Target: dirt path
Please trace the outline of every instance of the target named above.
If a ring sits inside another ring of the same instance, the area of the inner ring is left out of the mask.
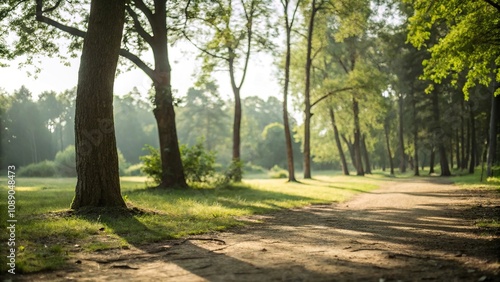
[[[500,281],[499,246],[499,234],[481,235],[473,223],[485,213],[500,214],[500,200],[499,195],[461,189],[449,184],[399,180],[371,193],[363,194],[348,202],[341,204],[312,206],[305,208],[278,212],[267,216],[255,216],[241,220],[264,222],[227,232],[207,234],[183,241],[167,242],[155,245],[134,247],[128,250],[117,250],[91,254],[76,253],[74,268],[62,271],[25,276],[23,280],[42,281],[101,281],[105,280],[120,281],[426,281]]]

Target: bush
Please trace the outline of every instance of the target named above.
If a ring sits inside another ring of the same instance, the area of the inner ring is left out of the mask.
[[[244,172],[249,173],[265,173],[267,171],[264,167],[257,165],[251,164],[253,163],[249,162],[244,165]]]
[[[215,173],[215,154],[210,151],[207,152],[204,147],[202,141],[200,141],[195,145],[191,147],[182,144],[180,147],[181,158],[185,175],[187,181],[196,182],[207,182]],[[141,156],[140,158],[143,163],[142,172],[152,178],[154,182],[159,183],[161,182],[161,177],[162,173],[161,166],[161,160],[159,150],[147,144],[144,149],[148,151],[149,155]]]
[[[277,165],[275,165],[270,169],[268,174],[270,178],[288,178],[288,171],[282,168]]]
[[[150,145],[146,145],[142,150],[148,151],[148,154],[140,157],[140,159],[143,163],[142,164],[141,171],[148,176],[152,178],[154,182],[159,184],[161,181],[162,170],[161,167],[161,160],[159,150],[155,148]]]
[[[26,166],[21,167],[19,171],[19,176],[28,177],[54,177],[56,174],[56,166],[54,162],[46,160],[38,163],[33,163]]]
[[[71,145],[67,147],[62,151],[59,151],[56,155],[54,160],[58,175],[64,177],[76,177],[76,161],[75,146]]]

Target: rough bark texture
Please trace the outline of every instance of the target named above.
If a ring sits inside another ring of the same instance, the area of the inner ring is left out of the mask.
[[[336,144],[341,160],[342,166],[342,170],[344,175],[349,175],[349,173],[346,160],[341,144],[338,129],[336,125],[335,117],[333,108],[329,106],[329,109],[330,119],[333,127],[335,140]]]
[[[356,165],[357,175],[359,176],[363,176],[364,174],[363,165],[361,157],[361,135],[360,131],[359,112],[359,105],[357,100],[354,96],[352,99],[353,110],[354,120],[354,143],[353,148]]]
[[[120,189],[118,159],[114,127],[113,110],[113,85],[119,53],[124,22],[125,0],[92,0],[87,33],[85,37],[79,72],[75,116],[75,135],[77,180],[75,197],[71,206],[72,210],[87,207],[127,207],[121,196]]]

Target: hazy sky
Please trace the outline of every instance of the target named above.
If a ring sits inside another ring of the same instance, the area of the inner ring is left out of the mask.
[[[76,86],[79,62],[79,58],[71,61],[71,67],[64,66],[58,58],[41,58],[41,71],[36,79],[28,76],[27,71],[33,70],[29,68],[18,69],[18,61],[9,62],[10,67],[0,68],[0,87],[10,93],[24,85],[36,96],[44,91],[51,90],[59,92]],[[242,90],[242,97],[257,95],[265,99],[270,96],[276,96],[281,99],[281,88],[278,86],[272,59],[269,55],[253,56],[249,71]],[[188,46],[183,46],[182,53],[179,47],[170,49],[170,60],[172,67],[172,87],[178,91],[177,96],[184,96],[188,88],[192,86],[195,79],[193,75],[200,64],[196,59],[196,51]],[[135,85],[141,93],[146,94],[151,85],[151,81],[139,68],[126,73],[120,74],[115,81],[115,94],[122,95],[129,92]],[[220,94],[225,98],[233,97],[227,72],[221,72],[214,73],[219,83]]]

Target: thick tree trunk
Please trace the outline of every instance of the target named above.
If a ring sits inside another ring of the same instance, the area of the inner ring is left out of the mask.
[[[119,176],[118,159],[114,127],[113,110],[113,87],[124,22],[125,0],[92,0],[88,28],[84,41],[79,72],[76,102],[75,123],[76,166],[77,176],[76,193],[70,208],[75,209],[86,207],[127,207],[121,196]]]
[[[399,170],[402,174],[406,172],[405,152],[404,143],[403,128],[404,130],[403,114],[404,115],[403,111],[403,107],[404,99],[402,94],[400,94],[399,97],[398,101],[399,111],[399,128],[398,132],[399,142],[399,161],[400,159],[399,166]]]
[[[305,75],[304,108],[305,115],[304,126],[304,178],[309,179],[312,177],[311,172],[310,139],[310,127],[311,113],[310,90],[311,77],[312,57],[312,43],[314,31],[314,21],[317,10],[316,4],[316,0],[312,0],[311,4],[312,6],[308,27],[306,58],[305,71]]]
[[[333,127],[335,140],[336,144],[341,160],[342,166],[342,170],[344,175],[349,175],[349,173],[346,160],[341,144],[339,136],[338,127],[337,129],[335,118],[334,111],[332,107],[329,107],[329,109],[330,119]]]
[[[386,124],[384,124],[384,130],[386,142],[387,149],[389,161],[390,163],[390,174],[393,175],[394,175],[394,165],[393,161],[390,147],[389,134],[389,127],[386,121]]]
[[[361,147],[365,164],[365,173],[367,174],[371,174],[371,167],[369,159],[369,155],[367,149],[365,140],[365,136],[363,133],[361,140]]]
[[[470,106],[470,112],[469,110],[470,115],[471,131],[471,139],[470,158],[469,169],[469,173],[473,174],[476,164],[476,152],[477,150],[476,137],[475,119],[474,115],[473,108],[474,107]]]
[[[490,113],[489,134],[489,142],[487,158],[487,171],[486,173],[487,177],[493,177],[493,172],[492,167],[495,162],[496,151],[497,143],[497,135],[498,111],[499,104],[500,99],[498,95],[497,97],[492,96],[492,101]]]
[[[359,105],[357,100],[354,96],[352,99],[353,106],[354,124],[354,143],[353,147],[356,165],[357,175],[359,176],[363,176],[364,174],[363,165],[361,157],[361,135],[360,131],[359,114]]]
[[[240,164],[241,159],[240,150],[241,139],[240,137],[241,125],[242,113],[242,109],[240,93],[240,88],[233,89],[235,101],[234,115],[233,124],[233,138],[232,159],[235,171],[232,179],[236,182],[241,182],[242,178],[242,168]]]
[[[169,63],[168,50],[168,41],[165,29],[167,25],[166,20],[166,5],[165,1],[155,1],[155,10],[152,27],[154,36],[153,39],[153,50],[155,66],[154,72],[155,76],[154,86],[155,88],[155,105],[154,114],[157,122],[158,128],[160,148],[160,154],[162,166],[162,177],[160,187],[164,188],[179,187],[187,187],[179,149],[175,119],[174,102],[171,85],[171,68]]]

